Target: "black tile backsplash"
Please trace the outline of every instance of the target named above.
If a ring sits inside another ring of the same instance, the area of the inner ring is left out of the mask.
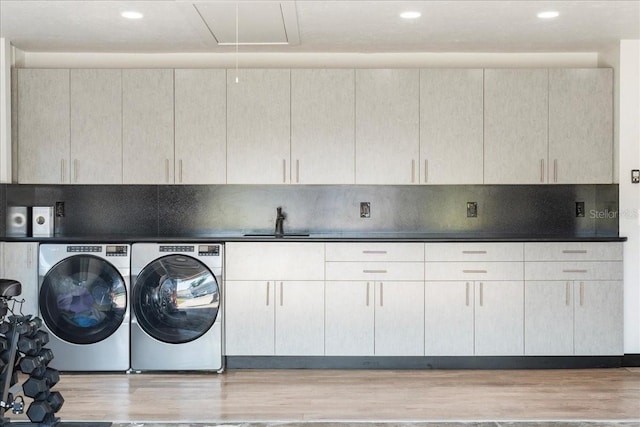
[[[216,234],[273,231],[277,206],[281,206],[286,214],[285,231],[332,232],[460,233],[465,234],[487,233],[498,234],[580,236],[618,236],[618,185],[480,185],[427,186],[293,185],[199,185],[187,186],[119,185],[0,185],[3,235],[7,206],[54,206],[57,201],[65,202],[65,217],[57,218],[56,235],[64,237],[102,236],[179,237],[204,236]],[[478,217],[466,218],[466,202],[477,202]],[[360,218],[360,202],[370,202],[371,218]],[[575,218],[575,201],[585,202],[585,218]]]

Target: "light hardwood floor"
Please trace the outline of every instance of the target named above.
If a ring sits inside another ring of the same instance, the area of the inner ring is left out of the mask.
[[[343,420],[378,421],[423,421],[454,420],[477,421],[504,420],[576,420],[638,421],[640,426],[640,368],[565,370],[457,370],[394,371],[388,370],[235,370],[220,374],[63,374],[60,381],[53,389],[63,393],[66,402],[59,414],[63,421],[164,422],[315,421]]]

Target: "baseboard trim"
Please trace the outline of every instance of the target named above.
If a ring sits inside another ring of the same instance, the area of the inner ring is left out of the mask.
[[[640,354],[625,354],[622,359],[622,367],[640,367]]]
[[[374,356],[369,357],[331,356],[226,356],[226,362],[227,369],[408,369],[538,369],[575,369],[598,368],[618,368],[624,366],[640,366],[640,355],[627,355],[623,356],[463,356],[431,357],[396,357]]]

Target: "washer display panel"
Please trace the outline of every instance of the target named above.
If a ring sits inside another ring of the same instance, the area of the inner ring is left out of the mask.
[[[197,259],[184,255],[173,254],[158,259],[147,265],[137,277],[133,290],[133,308],[139,325],[148,334],[156,339],[167,343],[176,344],[192,341],[202,336],[212,327],[218,315],[220,296],[217,280],[210,270]]]
[[[39,307],[43,319],[53,334],[66,341],[75,344],[93,344],[108,338],[117,330],[125,319],[127,303],[127,293],[124,279],[112,264],[102,259],[91,255],[76,255],[65,259],[53,266],[45,276],[40,290]]]

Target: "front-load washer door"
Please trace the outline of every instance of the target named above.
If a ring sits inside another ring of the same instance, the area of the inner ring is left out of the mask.
[[[220,299],[218,282],[210,270],[202,263],[196,259],[186,255],[172,254],[155,260],[146,266],[137,277],[133,289],[133,310],[139,325],[148,335],[162,342],[173,344],[185,343],[198,339],[212,327],[218,315]]]
[[[103,259],[90,255],[75,255],[58,262],[46,274],[41,285],[39,302],[41,317],[51,332],[64,341],[76,344],[91,344],[99,342],[109,337],[118,329],[125,319],[127,304],[127,293],[124,279],[113,265]]]

